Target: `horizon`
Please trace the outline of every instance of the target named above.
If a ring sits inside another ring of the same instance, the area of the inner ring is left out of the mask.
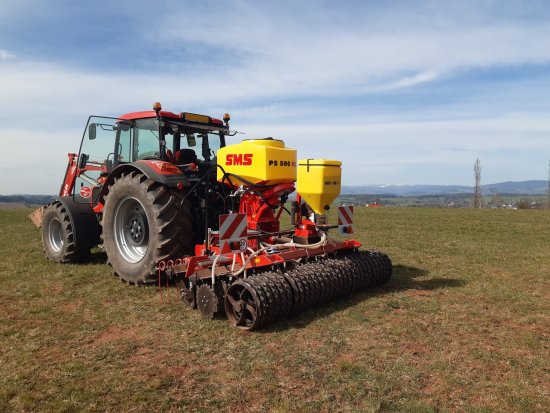
[[[229,111],[232,128],[248,132],[243,138],[272,136],[284,140],[287,146],[298,150],[298,158],[334,158],[343,161],[343,186],[371,185],[363,182],[384,182],[388,185],[401,185],[405,182],[426,182],[412,185],[471,185],[475,158],[480,158],[484,182],[547,180],[550,155],[550,47],[550,3],[542,2],[504,1],[465,1],[461,3],[348,1],[334,5],[326,2],[262,4],[245,0],[233,2],[191,1],[182,3],[167,0],[155,2],[121,0],[115,6],[104,0],[76,5],[69,1],[5,0],[0,8],[0,95],[0,141],[6,155],[0,167],[0,193],[56,193],[66,170],[66,153],[77,151],[89,115],[119,116],[124,113],[149,109],[158,100],[166,111],[203,113],[217,118]],[[228,144],[238,141],[229,137]]]
[[[391,186],[402,187],[411,186],[409,187],[424,186],[439,186],[443,187],[448,186],[458,186],[472,188],[473,190],[473,185],[465,185],[443,184],[383,184],[370,183],[366,184],[361,184],[353,185],[341,184],[342,188],[345,187],[359,187],[374,186],[382,188]],[[497,182],[486,184],[481,183],[481,187],[490,187],[488,186],[510,183],[520,184],[528,182],[539,182],[543,183],[547,185],[549,181],[547,180],[543,180],[529,179],[522,181],[509,181]],[[56,195],[44,193],[14,193],[8,194],[0,193],[0,196],[56,196]],[[540,194],[542,195],[546,195],[548,191]]]
[[[466,184],[462,185],[458,184],[437,184],[415,183],[399,183],[395,184],[375,183],[364,183],[366,184],[348,185],[342,184],[342,186],[455,186],[474,187],[474,185],[470,185]],[[511,180],[491,183],[486,184],[482,183],[480,185],[481,187],[493,185],[498,185],[508,183],[514,183],[519,184],[529,182],[543,182],[547,183],[549,180],[537,179],[528,179],[519,181],[515,180]]]

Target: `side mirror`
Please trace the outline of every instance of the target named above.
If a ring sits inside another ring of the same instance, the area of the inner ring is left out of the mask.
[[[89,155],[82,153],[81,153],[78,160],[78,167],[79,169],[83,169],[86,165],[89,158]]]
[[[188,147],[192,147],[196,146],[196,142],[195,135],[193,134],[186,134],[187,141],[188,145]]]
[[[94,140],[96,137],[97,124],[95,123],[91,123],[89,126],[88,131],[88,135],[90,140]]]

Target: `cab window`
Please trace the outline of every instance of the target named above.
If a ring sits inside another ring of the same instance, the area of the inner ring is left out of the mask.
[[[134,159],[136,160],[153,158],[154,159],[160,159],[160,145],[158,125],[158,121],[155,119],[141,119],[135,121],[134,136]]]

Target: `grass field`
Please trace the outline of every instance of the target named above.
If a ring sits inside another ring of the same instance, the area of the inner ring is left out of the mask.
[[[92,265],[57,265],[44,259],[38,232],[26,217],[28,210],[0,210],[0,411],[229,411],[366,412],[507,411],[511,412],[550,411],[550,211],[533,210],[389,209],[356,209],[357,237],[368,248],[390,253],[395,267],[394,277],[383,287],[309,311],[260,332],[246,334],[230,327],[225,320],[207,321],[176,301],[174,289],[161,305],[156,288],[129,287],[110,275],[103,253],[94,254]]]

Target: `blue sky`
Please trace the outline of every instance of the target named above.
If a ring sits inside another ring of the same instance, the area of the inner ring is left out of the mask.
[[[299,150],[299,157],[326,157],[344,161],[343,184],[472,184],[474,159],[481,158],[483,183],[547,178],[550,153],[550,2],[540,1],[461,1],[452,3],[437,1],[306,1],[302,2],[222,1],[106,1],[2,0],[0,10],[0,140],[5,156],[0,168],[0,194],[23,193],[57,193],[65,169],[67,152],[77,150],[88,115],[116,116],[127,112],[149,109],[153,101],[161,101],[165,110],[198,112],[220,117],[225,112],[232,113],[232,127],[245,132],[247,138],[273,136]]]

